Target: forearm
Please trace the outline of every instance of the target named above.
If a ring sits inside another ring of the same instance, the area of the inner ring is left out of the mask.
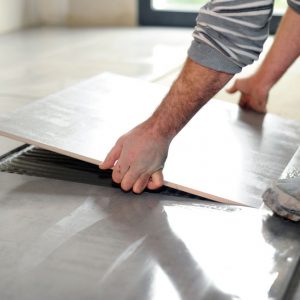
[[[193,35],[194,40],[188,52],[189,57],[180,75],[159,107],[146,123],[152,129],[154,134],[159,135],[170,140],[175,136],[205,103],[212,97],[232,78],[233,74],[239,72],[245,66],[257,59],[264,42],[268,35],[268,26],[273,5],[273,0],[269,0],[253,3],[249,0],[240,0],[238,1],[210,1],[204,6],[200,10],[197,20],[197,25]]]
[[[193,35],[194,40],[188,52],[189,57],[179,77],[172,86],[169,92],[159,107],[146,123],[153,131],[154,136],[158,135],[171,140],[185,125],[204,104],[212,97],[232,78],[233,74],[239,72],[245,66],[257,59],[264,42],[268,35],[268,26],[273,5],[273,0],[268,0],[259,2],[253,4],[251,0],[241,0],[237,1],[210,1],[204,6],[200,10],[197,20],[197,25]]]
[[[233,75],[228,73],[220,72],[201,66],[188,58],[181,73],[177,79],[173,84],[169,92],[165,98],[148,121],[155,133],[163,137],[171,140],[186,124],[197,112],[209,100],[231,79]]]
[[[289,67],[295,60],[300,54],[300,14],[297,13],[290,8],[289,7],[281,22],[279,27],[273,44],[270,50],[258,71],[256,72],[255,77],[259,80],[260,84],[269,89],[277,82]]]

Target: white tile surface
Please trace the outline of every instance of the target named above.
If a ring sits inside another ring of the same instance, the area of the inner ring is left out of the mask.
[[[164,171],[166,185],[197,194],[219,202],[238,203],[258,207],[261,203],[261,195],[270,180],[277,178],[289,160],[299,143],[300,129],[299,123],[282,119],[272,115],[263,116],[242,111],[235,105],[212,99],[173,141]],[[148,117],[160,102],[167,89],[158,85],[117,75],[106,73],[20,109],[0,122],[0,131],[3,135],[96,164],[100,163],[114,144],[117,138]]]
[[[108,73],[105,73],[89,80],[69,88],[61,92],[45,98],[43,100],[32,103],[3,118],[1,125],[2,133],[14,136],[23,142],[27,142],[69,155],[95,164],[99,163],[114,144],[121,133],[129,130],[147,117],[159,103],[167,89],[142,81]]]

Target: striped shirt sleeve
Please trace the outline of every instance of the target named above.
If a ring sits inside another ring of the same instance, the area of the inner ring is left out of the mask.
[[[240,72],[243,67],[252,63],[257,60],[269,33],[269,24],[273,10],[273,4],[274,0],[212,0],[201,8],[196,21],[197,23],[193,35],[194,39],[189,49],[188,54],[191,59],[202,65],[215,70],[233,74]],[[300,1],[300,0],[289,0],[292,1]]]
[[[300,0],[289,0],[287,1],[290,8],[291,8],[298,13],[300,13]]]

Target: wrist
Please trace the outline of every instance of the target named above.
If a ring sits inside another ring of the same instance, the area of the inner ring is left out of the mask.
[[[160,111],[156,111],[149,119],[145,121],[147,127],[150,133],[155,139],[156,140],[160,140],[167,141],[170,143],[172,140],[176,135],[178,133],[172,125],[172,124],[167,123],[163,115]]]
[[[273,75],[269,72],[263,70],[259,70],[258,72],[253,75],[253,78],[255,86],[261,90],[262,90],[267,93],[269,92],[276,82],[277,81],[270,76]]]

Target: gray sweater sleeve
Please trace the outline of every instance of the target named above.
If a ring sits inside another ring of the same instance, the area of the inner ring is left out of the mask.
[[[259,55],[262,51],[263,45],[269,34],[269,24],[272,14],[274,0],[212,0],[202,7],[196,20],[197,24],[193,35],[194,39],[188,51],[188,56],[196,62],[202,65],[215,70],[233,74],[240,72],[243,67],[258,59]],[[299,2],[300,0],[289,0]]]
[[[300,0],[289,0],[287,1],[289,6],[290,7],[295,11],[300,14]]]

